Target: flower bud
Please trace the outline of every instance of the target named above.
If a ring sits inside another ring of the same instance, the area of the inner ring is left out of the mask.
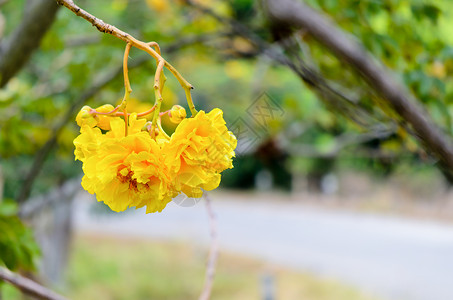
[[[112,116],[106,115],[96,115],[97,125],[100,128],[104,130],[111,130],[110,123]],[[106,113],[110,112],[114,110],[114,108],[113,106],[109,104],[106,104],[96,108],[96,111],[102,113]]]
[[[170,111],[169,113],[170,121],[176,124],[178,124],[183,120],[186,118],[186,111],[182,106],[178,105],[174,105]]]
[[[96,126],[97,122],[94,115],[92,114],[91,113],[92,108],[89,106],[84,106],[77,115],[76,117],[76,121],[79,126],[82,127],[83,125],[87,125],[91,127],[92,127]]]

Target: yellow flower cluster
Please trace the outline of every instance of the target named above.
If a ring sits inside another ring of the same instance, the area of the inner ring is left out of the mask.
[[[222,171],[233,167],[232,160],[237,143],[235,136],[226,128],[222,110],[216,108],[208,113],[200,111],[193,117],[185,119],[185,110],[180,106],[170,110],[170,117],[176,122],[181,121],[169,140],[160,135],[154,136],[146,130],[147,119],[141,119],[134,113],[129,116],[127,135],[125,128],[125,120],[119,117],[93,114],[91,107],[83,107],[76,119],[80,128],[80,135],[74,140],[75,150],[75,158],[83,162],[84,177],[82,179],[83,188],[97,196],[97,200],[106,203],[113,211],[123,211],[129,207],[147,207],[146,213],[162,211],[168,203],[181,192],[190,197],[202,197],[203,189],[208,191],[218,187]],[[113,110],[113,106],[105,105],[94,111],[105,112]]]

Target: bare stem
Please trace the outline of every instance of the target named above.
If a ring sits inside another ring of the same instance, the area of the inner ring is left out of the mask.
[[[126,46],[124,55],[123,60],[123,72],[125,87],[125,94],[124,98],[129,98],[129,96],[132,91],[128,74],[128,59],[131,47],[132,47],[131,43],[128,43]]]
[[[205,278],[204,286],[201,294],[198,300],[209,300],[211,295],[212,287],[215,275],[217,261],[218,255],[218,249],[217,228],[216,217],[211,205],[211,201],[206,191],[204,191],[206,208],[209,218],[210,227],[211,243],[208,261]]]
[[[154,42],[150,42],[147,44],[151,47],[155,48],[155,50],[159,53],[157,54],[161,55],[161,51],[160,47],[157,42],[152,41]]]
[[[162,127],[161,122],[160,116],[157,121],[157,127],[159,130],[159,131],[164,137],[165,138],[168,140],[170,140],[170,136],[168,136],[168,135],[164,130]]]
[[[161,84],[161,76],[163,69],[164,65],[164,61],[162,60],[158,62],[158,63],[155,74],[155,81],[154,85],[155,95],[155,102],[156,110],[155,110],[152,122],[153,129],[157,124],[157,123],[159,116],[162,101],[163,101],[162,95]]]
[[[162,92],[166,81],[166,77],[162,69],[161,74],[161,75],[159,78],[159,87],[161,92]],[[160,47],[157,42],[153,42],[155,41],[147,43],[149,46],[155,48],[159,55],[161,55],[161,51]],[[159,61],[157,61],[157,65],[159,65]],[[155,79],[156,81],[156,78]]]
[[[193,87],[175,68],[160,55],[160,49],[154,42],[148,43],[143,42],[135,38],[131,35],[107,23],[82,9],[71,0],[56,0],[57,4],[64,6],[76,14],[89,22],[101,32],[109,34],[114,36],[137,48],[146,52],[152,56],[159,63],[163,60],[164,67],[168,69],[176,78],[180,84],[185,90],[188,103],[191,108],[193,105],[190,95],[190,91]],[[152,48],[156,46],[156,51]],[[195,111],[191,109],[192,113]]]
[[[123,73],[125,88],[125,94],[121,103],[120,106],[122,108],[124,117],[125,125],[125,136],[129,135],[128,134],[128,120],[127,105],[130,95],[132,91],[128,74],[128,59],[130,51],[132,44],[129,42],[126,46],[124,55],[123,60]]]
[[[190,110],[192,114],[192,116],[195,116],[197,114],[197,110],[195,108],[191,95],[191,89],[189,88],[185,88],[185,92],[189,107]]]

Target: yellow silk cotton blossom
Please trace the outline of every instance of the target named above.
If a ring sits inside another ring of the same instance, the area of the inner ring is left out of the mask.
[[[176,194],[172,188],[167,166],[163,162],[163,157],[160,148],[147,132],[141,130],[146,121],[145,119],[137,120],[134,113],[129,119],[128,137],[124,133],[125,122],[118,118],[112,118],[110,124],[112,130],[103,135],[98,128],[82,127],[80,136],[75,139],[76,151],[76,158],[83,161],[83,170],[85,174],[82,180],[82,186],[89,192],[96,195],[98,201],[102,201],[115,211],[123,211],[129,207],[140,207],[147,206],[147,213],[161,211]]]
[[[216,108],[207,114],[203,111],[199,111],[194,118],[184,119],[179,125],[173,134],[169,143],[163,146],[167,157],[166,163],[175,163],[175,169],[171,170],[175,173],[175,187],[190,197],[201,197],[203,192],[202,189],[209,191],[218,187],[221,179],[220,173],[228,168],[232,168],[232,158],[235,155],[234,150],[237,144],[236,137],[226,128],[222,110]]]
[[[232,160],[237,142],[236,137],[226,128],[221,109],[215,109],[208,113],[200,111],[193,118],[184,118],[169,140],[158,136],[153,137],[147,130],[147,119],[137,119],[137,114],[131,114],[128,119],[128,135],[125,134],[125,123],[122,118],[100,115],[104,118],[93,119],[83,115],[92,109],[84,107],[78,116],[78,122],[81,126],[80,135],[74,140],[75,150],[75,158],[83,162],[83,170],[85,174],[82,180],[83,189],[97,196],[97,201],[102,201],[115,211],[123,211],[129,207],[147,207],[146,213],[161,211],[172,199],[182,192],[191,197],[202,197],[203,190],[212,190],[219,186],[221,177],[220,172],[233,167]],[[102,110],[111,111],[113,107],[102,106]],[[110,128],[104,134],[99,127],[103,129]],[[104,123],[109,120],[109,125]]]

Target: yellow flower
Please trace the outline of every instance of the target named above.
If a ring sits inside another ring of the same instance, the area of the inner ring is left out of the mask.
[[[167,163],[173,162],[175,165],[173,172],[175,173],[175,185],[177,189],[183,191],[188,197],[201,197],[202,193],[201,189],[210,190],[215,189],[220,184],[220,173],[228,168],[233,168],[232,159],[237,143],[235,136],[226,128],[223,113],[220,109],[216,108],[207,114],[203,111],[199,111],[195,117],[183,120],[178,126],[172,136],[170,142],[163,147]]]
[[[82,179],[82,186],[89,192],[96,195],[98,201],[102,201],[115,211],[123,211],[129,207],[140,207],[147,206],[146,213],[161,211],[176,194],[172,186],[168,168],[164,163],[164,157],[161,149],[156,142],[147,132],[141,130],[146,120],[136,120],[136,114],[132,114],[129,120],[128,135],[125,136],[125,126],[124,121],[118,118],[112,118],[110,124],[111,130],[101,138],[96,151],[89,156],[84,158],[83,169],[85,175]]]
[[[76,121],[79,126],[82,127],[85,125],[89,126],[90,127],[95,127],[97,123],[97,121],[91,113],[92,108],[89,106],[84,106],[77,115],[76,117]]]
[[[83,125],[80,130],[81,134],[75,138],[74,142],[75,148],[74,155],[75,153],[75,159],[84,162],[87,158],[96,154],[100,145],[105,137],[104,136],[99,128],[93,128],[88,125]]]
[[[179,106],[174,106],[170,116],[180,123],[169,140],[160,132],[154,137],[149,133],[146,119],[137,119],[137,114],[133,113],[128,119],[127,137],[123,118],[103,115],[93,116],[91,107],[84,107],[76,118],[81,127],[80,134],[74,141],[76,159],[83,162],[84,177],[82,179],[82,187],[96,196],[98,201],[102,201],[115,211],[123,211],[129,207],[147,207],[146,213],[161,211],[172,199],[182,192],[191,197],[202,197],[203,190],[211,190],[217,188],[221,179],[220,173],[228,168],[233,168],[232,159],[237,142],[236,137],[226,128],[221,109],[215,109],[208,113],[201,111],[191,118],[185,119],[185,110]],[[114,109],[112,105],[105,105],[95,110],[99,112],[108,112]],[[108,131],[103,134],[102,129]]]

